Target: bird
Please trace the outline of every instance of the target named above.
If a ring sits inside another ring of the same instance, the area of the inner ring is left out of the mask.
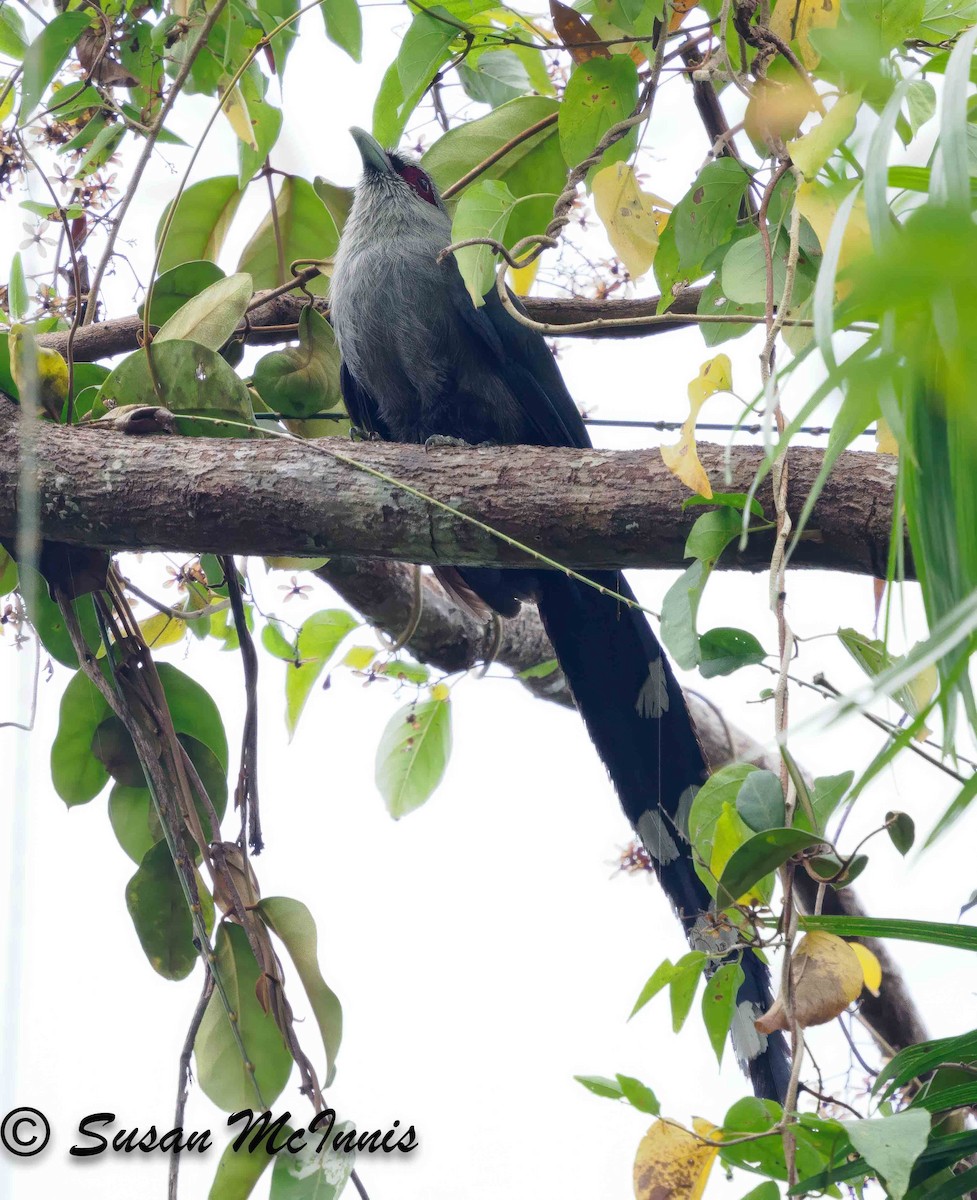
[[[330,314],[340,353],[340,384],[351,422],[364,436],[410,444],[514,444],[585,449],[591,445],[585,425],[543,337],[511,316],[493,286],[477,308],[470,297],[453,255],[442,253],[451,244],[451,220],[435,184],[417,162],[357,128],[350,130],[362,160],[362,171],[334,260],[329,293]],[[758,1096],[783,1102],[790,1074],[790,1058],[782,1034],[758,1034],[753,1023],[772,1003],[768,968],[752,950],[720,935],[710,893],[695,871],[686,825],[692,800],[709,772],[678,681],[621,571],[597,570],[587,573],[594,586],[556,570],[533,567],[498,568],[434,566],[435,572],[456,599],[478,615],[516,616],[524,602],[534,602],[592,741],[609,774],[623,808],[693,946],[714,955],[714,963],[737,956],[744,972],[732,1024],[734,1049]]]

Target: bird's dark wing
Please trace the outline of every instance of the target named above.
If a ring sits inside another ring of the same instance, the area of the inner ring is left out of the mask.
[[[473,306],[458,272],[454,270],[451,275],[457,310],[462,313],[467,327],[477,336],[492,367],[503,379],[522,407],[534,435],[534,442],[538,445],[588,447],[591,441],[576,406],[568,391],[553,357],[542,336],[517,322],[505,309],[494,286],[484,297],[484,305],[477,309]],[[510,291],[510,297],[517,308],[525,311]]]
[[[340,387],[350,420],[354,427],[369,434],[376,434],[384,440],[392,440],[390,434],[380,416],[376,400],[354,377],[343,362],[340,369]]]

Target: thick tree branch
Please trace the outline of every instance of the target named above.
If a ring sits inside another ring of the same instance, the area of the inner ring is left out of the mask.
[[[69,428],[42,422],[36,427],[41,536],[56,542],[112,549],[170,550],[261,555],[359,556],[462,565],[520,565],[533,560],[492,534],[408,492],[406,484],[573,568],[683,566],[684,543],[697,511],[682,511],[688,491],[666,470],[656,449],[628,452],[521,447],[437,449],[326,439],[317,441],[130,436],[99,424]],[[852,453],[842,456],[825,486],[793,564],[884,576],[892,509],[893,460],[873,454]],[[0,399],[0,536],[12,536],[17,526],[18,423],[14,405]],[[797,516],[823,462],[820,450],[792,449],[790,511]],[[758,447],[738,447],[731,452],[729,491],[746,492],[764,455]],[[731,547],[720,561],[725,567],[762,569],[770,553],[770,532],[753,535],[742,554]],[[701,458],[717,489],[723,489],[723,447],[702,446]],[[767,486],[757,494],[769,513],[773,507]],[[351,457],[386,479],[340,460]]]
[[[645,298],[612,300],[529,297],[523,302],[533,319],[545,323],[570,325],[600,318],[626,320],[657,314],[660,296]],[[135,350],[139,347],[143,320],[134,315],[87,326],[76,331],[72,355],[76,362],[89,362]],[[301,308],[309,301],[305,294],[277,295],[267,303],[258,305],[248,314],[244,340],[247,345],[277,344],[295,337],[294,332],[281,329],[296,324]],[[696,313],[703,289],[688,288],[674,299],[669,311],[671,319],[664,324],[625,326],[567,334],[574,337],[634,337],[647,336],[690,324],[688,318]],[[68,333],[59,332],[36,336],[37,343],[67,355]],[[328,317],[328,301],[316,297],[314,302],[317,309]]]

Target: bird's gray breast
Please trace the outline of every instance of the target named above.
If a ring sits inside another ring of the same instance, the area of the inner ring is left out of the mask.
[[[442,246],[426,239],[383,239],[338,257],[330,294],[333,321],[344,362],[359,384],[371,394],[387,427],[396,440],[420,442],[435,434],[449,434],[471,442],[519,440],[520,413],[518,404],[496,371],[486,361],[486,351],[461,306],[471,304],[452,258],[437,262]]]

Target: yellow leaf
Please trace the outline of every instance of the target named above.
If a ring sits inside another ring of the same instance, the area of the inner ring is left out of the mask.
[[[329,562],[328,558],[315,558],[291,556],[264,556],[264,562],[267,570],[287,570],[291,571],[304,570],[314,572]]]
[[[874,996],[878,996],[882,980],[882,971],[878,958],[862,943],[849,943],[851,949],[859,960],[862,968],[864,985]]]
[[[669,1122],[656,1120],[649,1128],[639,1144],[633,1168],[633,1185],[636,1200],[699,1200],[703,1193],[712,1166],[718,1153],[718,1147],[703,1143],[688,1130]],[[712,1136],[717,1130],[710,1123],[698,1118],[693,1122],[696,1132],[703,1137]]]
[[[814,109],[816,98],[810,87],[790,68],[776,68],[779,63],[772,66],[767,75],[756,82],[744,116],[744,128],[754,145],[761,149],[796,136],[802,122]]]
[[[374,648],[367,646],[353,646],[347,652],[341,663],[354,670],[363,671],[368,667],[377,653]]]
[[[239,85],[235,84],[231,89],[223,102],[222,109],[235,133],[241,141],[253,151],[257,151],[258,147],[247,104]]]
[[[801,60],[808,70],[813,70],[820,62],[820,55],[810,42],[809,35],[811,30],[836,26],[839,16],[840,0],[779,0],[770,20],[770,30],[787,43],[796,40]]]
[[[811,225],[823,249],[826,245],[831,228],[839,207],[844,198],[844,193],[816,182],[805,181],[797,190],[797,203],[801,214]],[[838,263],[838,272],[842,271],[853,263],[869,255],[872,250],[871,236],[864,201],[859,196],[850,212],[842,240]],[[851,281],[841,280],[836,285],[836,298],[844,298],[851,290]]]
[[[0,101],[0,122],[6,119],[13,110],[15,95],[15,90],[12,85],[1,103]],[[0,93],[10,80],[5,78],[0,78]]]
[[[697,455],[695,439],[695,426],[699,411],[706,400],[717,391],[729,391],[732,385],[730,360],[727,355],[721,354],[703,364],[698,375],[688,386],[690,413],[681,430],[678,443],[673,446],[662,446],[660,450],[666,467],[690,489],[706,498],[713,497],[711,485]]]
[[[876,446],[879,453],[898,455],[899,451],[899,445],[888,422],[883,418],[878,418],[876,430]]]
[[[855,127],[857,113],[861,103],[862,94],[860,90],[839,97],[830,110],[810,132],[788,143],[787,148],[795,165],[801,170],[807,180],[815,177],[834,152],[852,133]]]
[[[804,936],[795,948],[791,965],[794,1011],[798,1026],[802,1028],[825,1023],[840,1015],[860,994],[864,983],[862,962],[851,945],[835,935],[823,932],[813,932]],[[755,1023],[757,1030],[765,1034],[790,1028],[781,993],[768,1012]]]
[[[732,373],[731,362],[727,354],[720,354],[702,364],[698,375],[688,386],[688,395],[693,407],[693,415],[696,416],[704,401],[717,392],[730,391],[732,387]]]
[[[939,682],[938,670],[935,664],[931,664],[914,676],[906,685],[918,712],[923,711],[935,693]]]
[[[508,274],[509,280],[514,291],[520,296],[526,296],[530,292],[538,270],[540,259],[536,258],[527,266],[520,268],[510,268]]]
[[[630,166],[620,161],[603,169],[594,178],[592,187],[596,211],[606,229],[610,242],[631,276],[636,279],[647,272],[653,263],[659,242],[659,235],[667,220],[667,212],[672,207],[666,202],[640,189]]]
[[[157,649],[181,642],[185,637],[187,630],[186,622],[169,616],[163,613],[159,613],[139,623],[139,627],[145,641],[151,649]]]
[[[449,698],[450,690],[446,684],[440,683],[431,688],[431,699],[435,701],[442,702]]]
[[[36,345],[32,328],[15,323],[11,328],[9,338],[10,368],[22,402],[26,403],[29,397],[34,396],[40,409],[56,421],[60,420],[68,392],[68,369],[66,361],[54,350]]]

